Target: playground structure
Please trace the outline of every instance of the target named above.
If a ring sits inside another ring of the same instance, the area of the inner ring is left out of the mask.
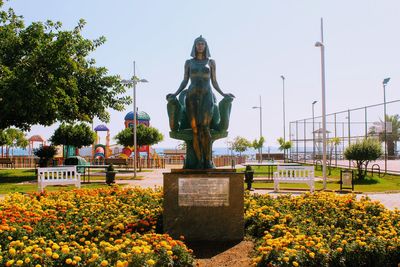
[[[134,146],[124,147],[121,152],[115,145],[110,145],[110,131],[106,125],[101,124],[94,128],[97,137],[95,143],[93,144],[92,155],[93,159],[99,160],[103,160],[110,157],[115,157],[127,159],[131,156],[134,151]],[[136,124],[142,124],[148,126],[150,125],[150,116],[146,112],[142,111],[138,111],[136,115]],[[125,128],[133,128],[134,123],[134,115],[133,111],[127,113],[124,119]],[[138,146],[138,153],[143,152],[147,153],[147,158],[150,158],[150,146]],[[106,144],[100,144],[100,138],[97,132],[107,132],[106,137]],[[159,156],[155,153],[154,153],[153,157]],[[115,147],[112,150],[111,147]]]
[[[136,118],[136,124],[142,124],[146,126],[150,126],[150,117],[146,112],[142,111],[137,111]],[[134,115],[133,111],[129,111],[126,115],[124,119],[125,121],[125,128],[133,128],[135,122],[134,119]],[[129,158],[134,150],[134,149],[133,145],[132,147],[127,147],[123,148],[122,153],[118,156],[121,158]],[[138,146],[138,152],[146,152],[147,154],[147,158],[150,158],[150,146],[145,145],[147,146]]]
[[[102,124],[95,127],[94,130],[96,133],[96,140],[93,146],[93,158],[96,159],[102,159],[100,160],[107,158],[111,155],[110,142],[110,132],[107,126]],[[106,144],[100,144],[100,137],[97,132],[107,132],[106,139]]]

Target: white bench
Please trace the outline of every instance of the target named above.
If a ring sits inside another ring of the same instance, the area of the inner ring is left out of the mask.
[[[40,191],[43,192],[44,188],[49,185],[74,185],[79,188],[81,184],[81,175],[77,171],[76,166],[65,166],[61,167],[56,167],[38,168],[38,186]]]
[[[277,165],[277,170],[274,174],[274,190],[279,192],[279,183],[305,183],[309,185],[311,193],[314,191],[314,166],[281,166]]]

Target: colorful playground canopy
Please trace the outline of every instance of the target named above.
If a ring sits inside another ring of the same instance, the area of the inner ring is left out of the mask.
[[[137,120],[150,121],[150,117],[147,113],[143,111],[139,111],[138,113],[137,111]],[[134,119],[134,115],[133,111],[131,111],[127,113],[125,117],[125,120],[132,120]]]
[[[109,131],[108,127],[106,125],[102,124],[99,125],[94,128],[95,131]]]
[[[42,136],[38,135],[34,135],[32,136],[27,140],[30,142],[45,142],[45,140]]]

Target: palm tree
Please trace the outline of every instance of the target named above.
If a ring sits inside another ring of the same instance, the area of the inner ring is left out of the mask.
[[[329,171],[328,175],[331,175],[332,156],[334,148],[335,148],[340,144],[341,140],[339,137],[335,137],[331,138],[328,142],[330,144],[330,148],[329,163]]]
[[[400,131],[399,133],[400,125],[400,120],[399,122],[400,116],[397,114],[393,115],[385,115],[386,122],[390,123],[391,125],[391,132],[388,131],[386,135],[387,141],[387,152],[388,156],[394,156],[396,151],[397,151],[397,141],[399,141],[400,137]],[[385,142],[385,134],[384,121],[380,120],[383,127],[382,131],[377,134],[374,128],[370,128],[369,133],[369,135],[378,135],[379,141],[384,142]]]
[[[290,149],[292,146],[292,145],[291,141],[286,141],[286,143],[282,137],[278,138],[277,140],[280,146],[279,149],[284,151],[284,162],[286,162],[286,150]]]

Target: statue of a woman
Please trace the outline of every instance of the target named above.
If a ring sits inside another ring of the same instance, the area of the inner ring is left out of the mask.
[[[191,54],[192,58],[185,62],[184,73],[184,78],[175,94],[167,94],[167,100],[171,102],[184,90],[190,79],[190,85],[185,96],[185,106],[187,119],[193,132],[193,147],[198,163],[197,169],[203,169],[214,168],[211,156],[212,156],[210,125],[213,119],[214,112],[218,112],[215,97],[212,91],[211,83],[216,91],[221,94],[224,98],[231,102],[234,97],[232,94],[227,94],[223,93],[218,84],[216,78],[216,65],[214,60],[210,59],[210,52],[206,40],[200,35],[194,42]],[[171,128],[173,127],[171,123]]]

